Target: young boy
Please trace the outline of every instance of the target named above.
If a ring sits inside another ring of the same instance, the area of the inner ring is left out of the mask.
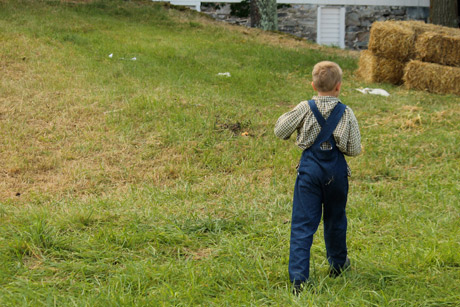
[[[330,275],[336,277],[351,264],[347,256],[346,236],[347,222],[345,210],[348,191],[348,178],[350,171],[343,155],[355,156],[360,154],[361,150],[360,132],[356,118],[351,109],[340,102],[338,98],[342,83],[342,70],[335,62],[323,61],[314,66],[312,74],[313,78],[312,87],[319,94],[311,100],[301,102],[292,110],[282,115],[278,120],[275,127],[275,134],[280,138],[288,140],[293,132],[297,130],[297,138],[296,143],[303,151],[298,168],[298,173],[294,190],[290,246],[289,271],[290,279],[294,286],[294,292],[298,293],[302,284],[308,280],[309,274],[310,250],[314,236],[319,224],[323,210],[324,234],[328,261],[331,267]]]

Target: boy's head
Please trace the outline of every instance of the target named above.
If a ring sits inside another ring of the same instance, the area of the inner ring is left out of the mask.
[[[321,93],[328,93],[333,92],[340,91],[340,87],[342,79],[342,71],[338,64],[328,61],[323,61],[318,63],[314,66],[312,74],[313,80],[312,84],[315,90]]]

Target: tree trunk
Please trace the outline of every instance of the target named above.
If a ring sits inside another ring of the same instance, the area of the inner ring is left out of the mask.
[[[277,15],[277,5],[276,0],[251,0],[251,26],[261,28],[264,30],[278,30]]]
[[[458,0],[430,0],[430,21],[431,23],[445,26],[459,28],[458,11]]]
[[[250,16],[251,24],[250,22],[251,27],[259,27],[260,23],[260,14],[257,2],[259,1],[257,0],[251,0],[250,3]]]

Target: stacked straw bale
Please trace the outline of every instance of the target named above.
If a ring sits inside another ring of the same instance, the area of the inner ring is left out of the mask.
[[[415,41],[415,31],[408,27],[405,27],[399,23],[388,21],[382,22],[374,22],[371,28],[368,48],[374,55],[390,59],[394,59],[403,62],[407,61],[413,54],[413,48]]]
[[[361,52],[357,74],[367,82],[387,82],[398,85],[404,81],[407,87],[425,90],[437,93],[451,93],[460,95],[460,29],[450,28],[429,24],[419,21],[385,21],[374,23],[371,28],[369,44],[369,50]]]
[[[460,68],[430,63],[423,62],[416,60],[412,60],[406,65],[403,80],[404,78],[405,85],[409,88],[424,90],[435,93],[444,94],[453,94],[460,95]]]
[[[395,60],[382,57],[375,56],[370,50],[365,50],[360,54],[358,73],[366,82],[376,83],[377,82],[386,82],[394,84],[401,84],[405,63]]]
[[[434,32],[425,32],[418,37],[415,46],[416,58],[422,61],[441,64],[444,65],[460,67],[460,36],[450,36],[441,34]]]
[[[422,21],[396,21],[394,22],[404,27],[408,27],[414,31],[416,36],[420,35],[426,32],[434,32],[446,35],[458,36],[459,34],[459,29],[442,26],[433,24],[428,24]]]

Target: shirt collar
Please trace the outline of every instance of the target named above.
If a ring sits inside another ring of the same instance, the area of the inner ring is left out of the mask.
[[[337,102],[341,101],[336,97],[332,96],[315,96],[314,95],[313,100],[323,102]]]

